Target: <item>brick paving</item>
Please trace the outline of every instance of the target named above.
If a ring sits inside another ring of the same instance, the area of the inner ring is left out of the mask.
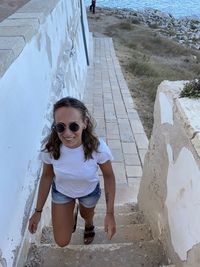
[[[115,53],[112,40],[111,38],[93,38],[94,53],[92,61],[89,68],[88,73],[84,98],[85,103],[96,120],[97,124],[96,131],[99,137],[102,137],[108,144],[114,156],[113,166],[116,177],[117,185],[124,184],[138,189],[142,173],[143,160],[148,147],[148,141],[134,104],[133,100],[122,73],[120,65]]]

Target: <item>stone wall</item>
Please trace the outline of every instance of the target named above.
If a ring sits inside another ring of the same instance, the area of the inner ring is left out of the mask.
[[[200,266],[200,225],[199,223],[200,213],[200,125],[199,121],[200,115],[200,99],[179,98],[179,94],[185,83],[184,81],[173,82],[165,81],[161,83],[158,89],[154,110],[154,126],[144,164],[144,170],[138,197],[139,208],[143,210],[152,227],[154,236],[162,241],[169,257],[175,263],[177,267],[181,266],[186,267],[195,267]]]
[[[51,112],[53,103],[61,97],[69,95],[81,99],[83,95],[87,70],[87,51],[89,47],[89,35],[84,2],[79,0],[31,0],[15,13],[0,23],[0,118],[1,122],[0,133],[0,158],[1,180],[0,207],[0,266],[23,266],[23,261],[30,242],[40,237],[28,235],[27,222],[34,204],[41,164],[37,157],[43,139],[47,134],[52,121]],[[44,214],[41,226],[49,223],[49,212]],[[45,209],[49,210],[48,204]]]

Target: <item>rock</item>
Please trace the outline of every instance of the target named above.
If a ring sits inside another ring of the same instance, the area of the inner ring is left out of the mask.
[[[194,16],[187,17],[183,17],[179,19],[174,18],[171,14],[159,11],[160,10],[149,8],[143,11],[139,11],[127,9],[107,8],[99,8],[99,10],[107,14],[115,14],[118,18],[123,19],[125,18],[134,24],[138,24],[142,23],[150,27],[158,30],[158,32],[160,28],[160,34],[176,41],[180,44],[192,47],[198,49],[200,48],[200,21],[198,17]]]

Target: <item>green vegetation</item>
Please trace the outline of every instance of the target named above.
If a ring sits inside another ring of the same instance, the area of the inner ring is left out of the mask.
[[[200,76],[200,68],[199,64],[195,64],[191,66],[190,69],[192,72],[195,72],[193,73],[197,75],[195,76]]]
[[[119,29],[128,30],[132,30],[133,27],[131,23],[127,21],[128,22],[123,22],[119,24],[118,25]]]
[[[197,24],[198,25],[200,23],[199,20],[197,20],[193,19],[192,21],[191,19],[191,24]]]
[[[200,97],[200,79],[196,79],[186,84],[180,94],[180,97],[198,98]]]
[[[132,18],[131,21],[133,24],[140,24],[140,22],[138,18]]]
[[[188,55],[190,54],[189,49],[186,48],[178,44],[171,40],[161,37],[157,35],[153,36],[151,35],[149,36],[145,36],[147,37],[143,40],[141,40],[141,42],[145,50],[157,55],[164,56],[173,56]]]
[[[158,75],[158,74],[155,69],[151,66],[152,65],[146,62],[141,62],[133,61],[127,65],[127,68],[131,71],[136,75],[143,76],[151,77],[153,76],[157,77]]]
[[[190,28],[193,30],[196,30],[198,28],[199,22],[198,20],[191,20],[190,24]]]
[[[153,29],[158,29],[159,27],[160,26],[156,23],[152,24],[150,24],[149,27]]]

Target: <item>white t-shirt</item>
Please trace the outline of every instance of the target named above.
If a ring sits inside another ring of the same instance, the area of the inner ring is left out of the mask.
[[[98,170],[98,164],[102,164],[109,160],[113,159],[111,152],[106,143],[101,139],[99,139],[100,145],[99,143],[98,152],[93,151],[92,155],[93,159],[85,160],[84,154],[83,145],[76,148],[69,148],[61,144],[60,151],[60,157],[57,161],[52,157],[49,152],[44,152],[44,151],[40,153],[40,158],[44,163],[53,165],[55,176],[54,180],[57,190],[63,194],[70,197],[75,198],[81,197],[89,194],[94,190],[97,185],[99,181]]]

